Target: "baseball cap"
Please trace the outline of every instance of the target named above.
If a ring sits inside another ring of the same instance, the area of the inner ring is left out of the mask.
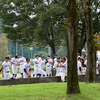
[[[41,58],[44,58],[44,56],[41,56]]]
[[[80,59],[80,57],[77,57],[77,59]]]
[[[64,58],[63,56],[62,59],[66,60],[65,56]]]
[[[50,55],[47,56],[50,57]]]
[[[57,57],[57,59],[60,59],[60,57]]]
[[[77,55],[80,55],[80,53],[77,53]]]
[[[57,56],[57,54],[54,54],[54,56]]]
[[[36,58],[38,55],[35,55]]]
[[[5,59],[9,59],[9,57],[5,57]]]
[[[17,54],[15,57],[16,58],[18,58]]]

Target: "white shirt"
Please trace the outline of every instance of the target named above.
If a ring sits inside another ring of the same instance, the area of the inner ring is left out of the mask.
[[[26,59],[23,57],[21,58],[19,58],[19,60],[21,66],[22,65],[25,63]],[[20,62],[20,61],[24,61],[22,62]]]
[[[54,61],[50,58],[47,63],[48,68],[50,65],[51,67],[53,62]],[[52,63],[50,63],[51,61]]]
[[[8,61],[7,63],[5,60],[2,64],[3,68],[3,72],[11,71],[10,70],[11,63]]]
[[[99,65],[99,61],[97,59],[96,63],[96,67],[97,69]]]
[[[40,64],[42,59],[41,58],[40,56],[38,59],[39,64]]]
[[[26,62],[24,65],[24,69],[25,68],[27,73],[29,73],[31,65],[29,65],[31,64]]]
[[[81,68],[81,62],[79,61],[77,61],[77,65],[78,71],[80,71],[79,68],[80,66]]]
[[[16,63],[11,65],[13,66],[17,66],[15,64],[19,63],[18,62],[18,59],[16,58],[17,59],[13,58],[12,58],[11,62],[14,63]]]
[[[67,60],[66,58],[66,62],[67,64]]]
[[[40,68],[44,69],[46,60],[44,59],[43,61],[41,58],[41,61],[39,65]]]
[[[54,62],[57,62],[57,58],[54,58]]]
[[[60,71],[62,72],[66,72],[67,74],[67,66],[66,61],[63,63],[61,62],[62,65],[64,65],[64,67],[60,67]]]
[[[53,68],[55,68],[58,73],[60,70],[60,65],[59,63],[59,67],[57,67],[58,63],[59,62],[55,62]]]
[[[37,61],[39,60],[35,58],[34,61],[34,66],[38,67],[39,64],[35,64],[40,62]]]
[[[57,69],[56,68],[56,67],[58,63],[59,62],[55,62],[53,68]]]
[[[85,60],[84,63],[84,65],[88,66],[87,65],[87,60]]]

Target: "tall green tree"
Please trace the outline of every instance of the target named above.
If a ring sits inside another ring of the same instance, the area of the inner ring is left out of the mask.
[[[76,93],[80,93],[79,84],[77,70],[77,22],[78,20],[77,15],[77,11],[76,0],[69,0],[68,3],[67,10],[68,8],[68,25],[69,25],[68,29],[67,44],[67,48],[68,60],[67,62],[68,66],[67,71],[68,69],[67,74],[67,93],[69,94]]]
[[[67,13],[66,9],[60,6],[60,7],[57,6],[51,3],[51,0],[46,0],[45,2],[42,0],[38,0],[38,2],[34,0],[35,1],[31,0],[16,0],[12,1],[6,0],[2,0],[0,6],[0,11],[1,16],[0,16],[2,20],[3,24],[2,29],[4,33],[7,33],[7,36],[8,38],[18,42],[21,44],[23,44],[34,45],[34,43],[36,43],[35,46],[36,45],[42,47],[46,47],[48,44],[52,49],[53,55],[55,52],[55,48],[56,44],[58,46],[61,42],[61,40],[60,40],[62,37],[59,31],[60,29],[61,21],[65,19],[66,18],[65,13],[67,14]],[[13,27],[15,25],[18,27]],[[9,21],[8,19],[9,17]]]
[[[0,60],[4,61],[6,56],[12,57],[11,56],[11,55],[8,50],[8,41],[5,35],[6,34],[0,34]]]
[[[86,76],[86,80],[84,80],[88,83],[95,82],[95,77],[96,69],[95,71],[96,65],[95,50],[95,46],[93,34],[93,18],[92,11],[91,7],[92,9],[92,4],[91,0],[86,1],[83,3],[87,4],[85,6],[85,10],[84,11],[85,17],[86,31],[87,45],[87,50],[88,48],[87,53],[88,53],[87,64]]]

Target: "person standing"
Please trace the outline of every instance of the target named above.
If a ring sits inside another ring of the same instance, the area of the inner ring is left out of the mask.
[[[30,62],[30,58],[26,58],[26,63],[24,65],[24,71],[23,76],[24,78],[28,78],[31,77],[31,67]]]
[[[66,75],[67,70],[66,72],[67,67],[66,58],[64,56],[61,61],[57,64],[57,67],[60,67],[60,71],[58,75],[58,76],[62,76],[61,77],[62,82],[66,82],[65,77],[67,74]]]
[[[81,72],[82,65],[80,61],[80,57],[78,57],[77,60],[77,65],[78,75],[82,75],[82,70]]]
[[[26,61],[22,54],[20,54],[19,62],[20,64],[20,70],[21,78],[23,78],[23,70],[25,61]]]
[[[96,62],[96,74],[99,74],[99,69],[98,71],[99,67],[99,62],[97,57]]]
[[[57,62],[57,56],[58,55],[54,54],[54,63]]]
[[[17,70],[18,60],[18,56],[15,56],[14,59],[13,57],[11,61],[12,67],[13,78],[16,79],[17,75]]]
[[[34,69],[33,78],[36,74],[36,78],[38,75],[38,68],[39,64],[38,59],[38,55],[36,55],[34,61]]]
[[[9,57],[5,57],[5,60],[2,64],[2,77],[4,77],[4,80],[9,79],[11,78],[10,73],[10,69],[11,63],[9,61]]]
[[[50,55],[48,55],[47,59],[46,70],[46,74],[47,76],[51,76],[51,69],[53,61],[50,57]]]
[[[39,66],[41,63],[41,61],[42,57],[41,59],[42,55],[41,53],[38,58],[39,65],[38,63]]]
[[[42,69],[44,69],[46,60],[45,61],[44,56],[41,56],[41,63],[39,64],[38,73],[39,77],[44,76],[42,77],[46,76],[46,72]]]
[[[84,67],[87,67],[87,57],[88,56],[84,55],[84,59],[83,64],[84,62]]]
[[[58,66],[57,66],[60,61],[60,57],[57,57],[57,62],[54,63],[53,70],[56,71],[56,75],[57,77],[60,71],[60,67]]]

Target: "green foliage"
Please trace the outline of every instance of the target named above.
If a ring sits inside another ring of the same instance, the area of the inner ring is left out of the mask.
[[[5,33],[7,33],[7,37],[12,40],[13,40],[13,43],[18,42],[21,44],[24,44],[30,46],[30,45],[33,46],[34,45],[39,47],[44,48],[48,45],[50,46],[54,46],[51,48],[55,48],[55,46],[57,46],[59,47],[63,38],[66,37],[68,27],[67,26],[69,25],[64,25],[63,20],[64,21],[67,21],[68,16],[66,6],[68,1],[66,0],[45,0],[45,3],[44,0],[1,0],[0,7],[0,17],[3,24],[2,25],[2,31]],[[84,18],[84,5],[82,1],[81,0],[77,0],[78,15],[79,19],[78,32],[78,52],[80,52],[82,48],[83,48],[86,41],[86,32]],[[93,10],[93,17],[94,33],[99,33],[99,25],[100,23],[99,18],[100,12],[96,12],[99,8],[99,3],[100,1],[96,0],[92,0]],[[14,25],[17,25],[17,27],[14,27]],[[64,27],[62,26],[66,26]],[[66,27],[66,29],[64,28]]]
[[[63,37],[62,31],[60,31],[62,22],[64,20],[67,18],[67,12],[66,5],[62,6],[64,7],[56,5],[54,1],[48,0],[45,2],[41,0],[38,0],[38,2],[31,0],[21,0],[17,1],[17,0],[12,1],[6,0],[1,0],[2,3],[0,5],[0,12],[1,16],[0,17],[2,20],[3,26],[2,24],[2,29],[4,33],[7,33],[7,37],[15,42],[17,41],[17,42],[21,44],[34,45],[38,46],[42,48],[45,48],[48,44],[52,49],[53,53],[55,53],[55,46],[59,46]],[[64,1],[62,1],[62,4],[64,4]],[[15,24],[18,27],[14,27]],[[9,17],[9,21],[8,19]]]
[[[7,56],[11,57],[11,55],[8,50],[8,41],[5,35],[6,34],[0,34],[0,60],[2,60],[2,62],[5,58]]]

